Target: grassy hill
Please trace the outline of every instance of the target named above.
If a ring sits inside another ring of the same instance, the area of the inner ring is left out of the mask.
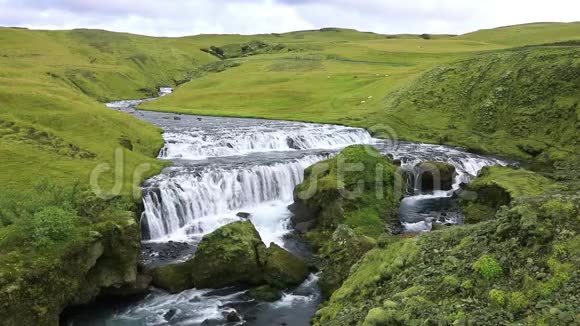
[[[578,92],[578,45],[573,42],[564,44],[538,45],[577,38],[580,33],[580,23],[552,24],[543,23],[506,27],[458,36],[438,36],[428,39],[410,35],[378,37],[374,34],[365,35],[368,39],[355,38],[341,41],[324,42],[329,32],[335,41],[343,33],[350,36],[351,31],[311,32],[305,38],[298,41],[291,39],[291,34],[278,36],[290,50],[228,59],[242,64],[223,73],[204,76],[178,88],[173,95],[142,105],[144,109],[183,113],[272,118],[337,123],[364,127],[384,136],[429,142],[437,142],[464,146],[474,150],[500,154],[526,160],[546,161],[563,159],[577,149]],[[510,47],[526,42],[537,45],[521,48]]]
[[[580,22],[573,22],[569,23],[536,23],[508,26],[490,29],[485,29],[462,35],[459,38],[467,40],[487,42],[496,44],[500,44],[510,46],[519,46],[539,44],[550,43],[573,40],[580,40]]]

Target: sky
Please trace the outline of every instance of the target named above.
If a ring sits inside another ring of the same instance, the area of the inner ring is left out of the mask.
[[[580,21],[580,1],[576,0],[282,0],[61,0],[0,0],[0,26],[13,26],[44,29],[94,28],[156,36],[180,36],[201,34],[228,33],[246,34],[275,33],[331,27],[342,27],[387,34],[406,33],[437,33],[460,34],[481,29],[524,23],[554,21],[563,22]]]

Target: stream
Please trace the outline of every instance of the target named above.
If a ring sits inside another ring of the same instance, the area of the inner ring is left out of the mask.
[[[456,169],[453,188],[457,189],[461,183],[468,183],[483,166],[508,164],[498,159],[469,153],[453,147],[405,142],[394,143],[374,138],[364,129],[340,126],[284,121],[196,116],[143,111],[134,109],[143,99],[108,103],[110,108],[126,112],[161,127],[164,131],[165,145],[158,158],[171,161],[172,165],[144,183],[144,211],[141,224],[143,236],[143,265],[153,267],[185,260],[193,255],[196,245],[204,235],[226,224],[243,219],[239,215],[249,215],[265,244],[275,243],[300,256],[310,255],[307,247],[289,237],[291,212],[286,208],[293,202],[293,188],[302,181],[304,169],[337,153],[346,146],[354,144],[372,144],[381,152],[401,161],[401,167],[412,175],[414,165],[427,160],[452,163]],[[306,325],[323,299],[317,285],[317,275],[311,275],[301,286],[284,294],[281,300],[273,303],[256,302],[245,296],[245,289],[236,287],[217,290],[194,289],[172,295],[156,289],[139,301],[133,302],[100,303],[76,309],[68,313],[63,324],[72,326],[203,325],[299,326]],[[405,232],[427,232],[435,223],[462,224],[462,215],[451,199],[454,190],[424,193],[414,188],[414,181],[409,177],[408,191],[400,206],[401,221]],[[244,318],[241,322],[227,322],[226,314],[234,309]],[[169,94],[172,89],[163,89],[161,95]]]

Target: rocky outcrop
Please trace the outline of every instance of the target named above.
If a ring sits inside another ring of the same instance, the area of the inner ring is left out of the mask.
[[[357,145],[348,147],[336,156],[330,159],[318,163],[306,169],[304,175],[304,182],[296,187],[294,194],[294,203],[288,208],[294,213],[291,222],[295,229],[301,232],[313,231],[331,234],[339,224],[346,224],[354,230],[374,237],[386,230],[396,230],[401,226],[398,217],[398,204],[400,199],[394,190],[394,186],[397,168],[388,158],[383,156],[373,146],[365,146]],[[320,247],[322,243],[311,243],[315,248]]]
[[[306,264],[299,258],[273,243],[267,248],[263,243],[253,224],[249,221],[241,221],[226,225],[203,237],[193,258],[183,263],[169,265],[153,270],[153,285],[174,293],[195,287],[200,288],[220,288],[234,285],[255,286],[267,285],[253,292],[256,297],[265,297],[272,298],[276,292],[302,283],[309,273]]]
[[[42,252],[43,258],[36,261],[34,257],[29,258],[34,267],[23,269],[18,267],[21,261],[16,261],[5,267],[13,269],[11,274],[0,274],[0,296],[10,299],[0,301],[0,317],[3,325],[57,325],[61,311],[67,307],[89,303],[100,295],[127,295],[143,293],[148,288],[148,279],[139,276],[137,268],[138,264],[140,236],[135,217],[132,212],[127,212],[114,217],[109,217],[109,221],[94,225],[76,241],[65,247],[53,249],[50,253]]]
[[[172,264],[155,269],[152,273],[153,277],[152,285],[164,289],[171,293],[178,293],[195,286],[191,272],[194,268],[192,261],[189,261],[184,263]]]
[[[333,234],[331,239],[324,244],[317,255],[321,258],[320,270],[321,274],[319,284],[325,296],[328,297],[337,289],[349,275],[350,269],[365,253],[375,247],[376,241],[369,237],[356,234],[352,229],[345,225],[339,225]]]
[[[472,224],[488,220],[494,218],[496,211],[501,207],[509,204],[515,199],[522,197],[527,197],[536,195],[544,191],[553,190],[557,189],[553,181],[533,172],[509,167],[500,167],[496,166],[483,168],[475,179],[468,184],[462,187],[457,196],[465,214],[465,224]]]
[[[318,163],[306,169],[304,182],[295,188],[295,203],[288,208],[293,211],[292,223],[295,229],[302,233],[316,252],[316,264],[321,272],[320,283],[324,294],[328,296],[336,290],[349,275],[351,267],[369,250],[374,247],[375,239],[386,232],[397,233],[400,229],[398,210],[401,191],[395,191],[395,179],[401,176],[397,174],[398,167],[371,146],[357,146],[348,147],[331,159]]]
[[[428,192],[436,190],[451,190],[456,172],[455,167],[448,163],[432,161],[427,161],[417,164],[414,168],[415,174],[416,188],[424,192]]]

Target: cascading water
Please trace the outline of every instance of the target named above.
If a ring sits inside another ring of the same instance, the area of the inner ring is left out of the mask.
[[[291,202],[293,197],[293,190],[295,186],[302,182],[304,169],[316,162],[324,159],[325,155],[309,155],[302,158],[274,164],[232,168],[214,167],[193,168],[180,170],[173,175],[168,176],[163,174],[148,181],[143,201],[145,209],[144,219],[146,239],[159,239],[175,233],[181,230],[192,236],[199,236],[210,232],[223,225],[235,220],[235,213],[242,209],[246,210],[265,202],[276,201]],[[218,218],[229,213],[231,218]]]
[[[187,130],[170,130],[165,135],[166,144],[160,154],[160,158],[169,159],[181,158],[186,159],[202,159],[210,157],[236,156],[255,152],[305,150],[314,149],[337,149],[353,144],[370,143],[373,139],[364,129],[288,122],[281,123],[266,122],[262,125],[238,126],[231,127],[226,125],[214,126],[204,123],[204,128],[194,128]]]
[[[140,111],[144,118],[160,126],[165,130],[164,137],[166,144],[159,154],[159,158],[172,160],[174,164],[160,175],[147,181],[145,185],[144,205],[145,209],[142,221],[144,238],[148,240],[165,241],[169,239],[189,240],[193,241],[223,225],[239,219],[235,212],[253,211],[252,220],[264,239],[274,238],[268,231],[276,230],[275,234],[280,235],[280,228],[271,224],[285,225],[289,213],[279,209],[278,219],[272,218],[268,221],[256,219],[260,214],[256,208],[291,204],[293,197],[293,188],[302,181],[304,168],[327,157],[337,150],[352,144],[367,144],[373,142],[373,138],[363,129],[338,126],[267,120],[182,116]]]
[[[465,152],[458,149],[440,145],[420,144],[406,142],[394,143],[387,142],[379,145],[381,152],[386,153],[401,161],[401,168],[408,174],[407,195],[401,202],[399,211],[404,229],[408,232],[421,232],[431,230],[433,223],[454,224],[461,223],[462,215],[451,200],[454,191],[458,189],[462,183],[467,183],[478,174],[481,169],[486,166],[499,165],[505,166],[509,164],[499,159]],[[415,167],[420,163],[427,161],[437,161],[452,164],[456,170],[452,190],[448,191],[437,190],[432,192],[422,193],[415,186],[418,175]]]
[[[265,243],[275,242],[284,246],[283,236],[288,233],[288,222],[291,213],[285,208],[292,200],[294,187],[302,181],[304,169],[316,162],[333,155],[343,147],[353,144],[373,144],[382,152],[400,160],[402,168],[412,175],[416,164],[427,160],[448,162],[456,166],[454,188],[474,177],[482,167],[489,165],[506,164],[500,160],[467,153],[450,147],[402,142],[395,144],[374,139],[364,130],[355,128],[293,122],[246,119],[201,117],[138,111],[133,108],[146,100],[122,101],[107,104],[112,108],[134,114],[163,128],[166,145],[158,157],[173,161],[173,165],[144,184],[144,208],[143,225],[148,245],[164,243],[176,239],[193,244],[203,235],[221,226],[241,218],[236,213],[247,212]],[[224,324],[224,312],[234,308],[244,316],[254,316],[241,323],[256,326],[279,324],[307,326],[321,299],[316,276],[312,276],[299,287],[275,303],[259,303],[247,298],[243,289],[232,288],[213,291],[192,289],[176,295],[155,291],[143,300],[125,307],[92,311],[88,314],[82,312],[67,324],[73,326],[103,324],[128,325],[178,325]],[[410,192],[401,204],[401,219],[407,231],[428,231],[434,217],[433,211],[442,211],[450,202],[451,192],[415,193],[412,178],[408,178]],[[169,94],[170,90],[162,90],[161,95]],[[447,221],[456,222],[453,218],[448,216]]]

